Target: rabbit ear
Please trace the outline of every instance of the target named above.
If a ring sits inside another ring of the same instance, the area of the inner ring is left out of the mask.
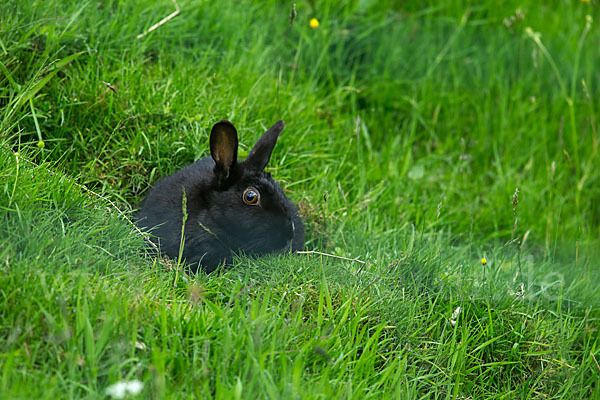
[[[281,120],[276,123],[266,132],[262,136],[254,146],[244,164],[249,168],[255,170],[263,170],[269,162],[272,151],[276,143],[278,136],[285,126],[284,122]]]
[[[237,160],[237,155],[238,143],[237,132],[233,124],[228,121],[224,120],[215,124],[212,128],[210,136],[210,147],[211,155],[216,164],[215,168],[215,172],[219,180],[222,181],[226,180],[229,176],[230,170]]]

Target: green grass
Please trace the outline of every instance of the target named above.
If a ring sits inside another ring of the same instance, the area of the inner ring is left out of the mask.
[[[344,5],[319,1],[296,3],[297,17],[289,26],[291,3],[238,1],[179,1],[180,14],[142,38],[135,37],[175,10],[172,1],[81,2],[26,0],[0,3],[0,332],[0,398],[106,398],[105,388],[119,381],[140,380],[144,385],[140,398],[322,398],[567,399],[600,398],[599,305],[600,191],[599,54],[599,2],[430,2],[356,1]],[[126,219],[155,180],[208,154],[208,132],[214,121],[230,118],[239,128],[242,157],[264,129],[280,118],[287,124],[273,155],[269,169],[299,207],[307,225],[307,249],[362,260],[365,264],[313,254],[237,260],[235,266],[219,274],[188,276],[170,261],[144,256],[144,240]],[[307,26],[313,16],[321,21],[318,30]]]

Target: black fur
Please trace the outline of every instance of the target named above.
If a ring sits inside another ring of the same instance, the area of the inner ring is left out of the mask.
[[[260,138],[245,161],[237,163],[237,132],[229,121],[221,121],[213,127],[210,138],[211,156],[198,161],[157,182],[147,195],[136,217],[137,225],[151,232],[154,241],[162,252],[175,259],[179,256],[183,214],[182,209],[183,194],[185,190],[188,216],[184,231],[185,241],[183,256],[194,273],[199,267],[210,273],[222,263],[232,263],[233,254],[257,255],[288,250],[296,251],[301,249],[304,243],[304,231],[303,224],[294,205],[284,194],[281,188],[264,169],[269,160],[279,134],[284,128],[284,121],[279,121]],[[250,187],[257,189],[260,194],[259,205],[247,205],[242,198],[244,191]]]

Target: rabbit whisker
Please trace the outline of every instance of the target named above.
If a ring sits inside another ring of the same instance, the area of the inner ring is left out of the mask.
[[[218,240],[219,240],[218,236],[207,227],[199,221],[198,222],[198,223],[205,231],[213,236]]]

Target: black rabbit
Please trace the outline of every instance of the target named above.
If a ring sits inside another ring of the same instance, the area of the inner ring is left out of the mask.
[[[204,158],[158,181],[150,191],[136,217],[137,225],[151,232],[154,243],[168,256],[177,259],[180,250],[183,214],[182,208],[184,193],[186,198],[187,219],[184,231],[183,257],[195,273],[199,267],[210,273],[222,263],[231,263],[234,254],[258,255],[287,250],[298,251],[304,245],[304,228],[295,206],[284,194],[281,188],[264,169],[268,163],[279,134],[285,126],[283,121],[277,122],[258,140],[245,161],[237,162],[238,138],[234,125],[228,121],[220,121],[213,126],[210,136],[210,147],[211,157]]]

